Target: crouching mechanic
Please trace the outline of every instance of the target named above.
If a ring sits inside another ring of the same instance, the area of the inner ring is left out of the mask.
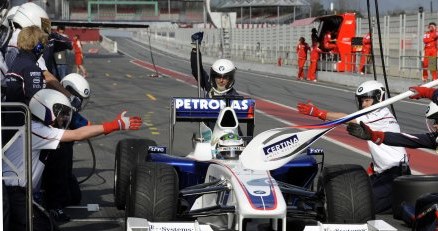
[[[44,204],[52,216],[57,221],[69,221],[70,217],[62,210],[67,206],[80,204],[81,198],[81,193],[78,181],[77,180],[73,173],[73,148],[74,142],[62,142],[56,150],[44,150],[41,152],[41,156],[46,155],[46,161],[45,168],[42,179],[42,187],[44,192],[43,199]],[[82,103],[79,109],[82,110],[86,105],[89,99],[91,91],[88,81],[80,75],[72,72],[61,80],[61,84],[72,94],[80,98]],[[73,112],[72,120],[68,128],[71,129],[76,129],[90,124],[88,120],[83,117],[77,112]]]
[[[40,156],[41,149],[56,149],[60,142],[67,142],[83,140],[103,134],[107,135],[115,131],[122,130],[138,130],[142,123],[141,118],[136,116],[132,117],[125,117],[126,111],[122,112],[113,121],[105,122],[101,125],[96,125],[86,126],[73,130],[65,130],[68,126],[71,120],[73,109],[69,101],[66,96],[59,92],[51,89],[42,89],[35,94],[30,100],[29,107],[33,117],[31,122],[32,136],[32,189],[35,193],[39,190],[42,173],[44,169],[44,163]],[[10,230],[15,230],[20,231],[25,230],[26,224],[26,203],[25,205],[27,179],[25,178],[23,140],[23,134],[18,137],[6,151],[5,149],[3,158],[7,160],[2,162],[3,170],[3,176],[8,194],[9,198],[11,211],[10,222]],[[33,216],[34,230],[51,230],[50,219],[35,207]]]
[[[410,174],[406,150],[401,147],[395,147],[384,145],[377,145],[372,142],[368,142],[368,146],[371,153],[372,162],[368,171],[370,175],[371,184],[373,189],[374,200],[376,213],[380,213],[388,211],[392,206],[392,183],[395,178],[401,175]],[[358,118],[354,121],[350,121],[349,124],[360,123],[364,123],[376,130],[381,131],[385,131],[400,132],[400,128],[398,123],[388,108],[386,107],[371,112]],[[359,86],[356,91],[356,101],[359,110],[380,102],[385,99],[385,89],[382,84],[376,81],[366,81]],[[317,117],[323,120],[333,120],[341,118],[348,114],[337,112],[332,112],[319,109],[316,106],[309,103],[298,103],[298,109],[300,113]]]
[[[426,120],[426,125],[429,131],[428,133],[420,134],[411,134],[396,132],[386,132],[378,131],[362,123],[360,124],[349,124],[347,127],[347,131],[352,135],[358,138],[371,141],[378,145],[387,145],[411,148],[427,148],[436,150],[438,146],[438,92],[435,88],[419,87],[417,86],[409,88],[417,93],[409,98],[414,99],[427,98],[432,100],[429,105],[425,114]]]

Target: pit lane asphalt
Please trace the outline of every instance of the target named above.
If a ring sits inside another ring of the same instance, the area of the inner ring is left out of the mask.
[[[94,204],[99,204],[101,210],[97,212],[89,212],[83,208],[70,208],[65,211],[72,217],[72,221],[60,225],[62,230],[76,231],[93,230],[123,230],[124,224],[124,212],[116,209],[113,203],[114,155],[117,142],[122,139],[131,138],[146,138],[156,140],[159,145],[168,145],[169,127],[169,105],[171,96],[186,97],[197,96],[197,90],[191,85],[186,82],[165,76],[157,78],[149,77],[152,72],[132,63],[133,59],[138,59],[151,62],[149,51],[145,45],[126,38],[115,38],[118,42],[119,49],[124,54],[110,54],[94,43],[85,45],[85,51],[91,48],[99,48],[98,54],[85,53],[85,66],[90,74],[89,80],[91,87],[91,100],[82,114],[95,124],[111,120],[123,110],[128,110],[128,115],[141,115],[144,121],[144,127],[138,131],[123,131],[104,136],[95,137],[91,141],[96,154],[96,172],[89,180],[80,185],[83,197],[81,205]],[[291,107],[295,107],[297,102],[310,99],[322,107],[340,111],[351,112],[355,110],[353,95],[354,89],[329,83],[319,83],[315,84],[296,81],[287,76],[249,72],[243,71],[238,71],[236,89]],[[362,155],[326,140],[321,139],[315,143],[314,147],[323,147],[326,153],[326,164],[343,163],[356,163],[365,167],[370,162],[370,158]],[[81,180],[88,174],[92,166],[90,150],[86,142],[79,142],[75,145],[74,172]],[[189,141],[192,135],[197,129],[196,123],[177,124],[176,133],[175,154],[182,155],[187,154],[192,148]],[[153,56],[156,64],[189,75],[191,73],[188,61],[188,51],[186,60],[178,58],[174,55],[168,55],[154,50]],[[405,123],[409,130],[422,131],[423,123],[422,114],[425,105],[409,104],[403,104],[403,108],[406,112],[398,114],[399,118],[408,118],[410,122]],[[268,129],[287,126],[283,122],[256,110],[256,134]],[[378,218],[384,219],[399,230],[409,230],[399,221],[393,220],[390,215],[379,215]]]

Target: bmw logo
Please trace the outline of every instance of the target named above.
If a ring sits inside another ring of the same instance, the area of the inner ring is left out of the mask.
[[[361,87],[357,90],[359,93],[363,91],[363,87]]]
[[[84,94],[88,96],[89,94],[89,89],[84,89]]]
[[[223,66],[219,66],[218,70],[219,68],[219,71],[224,71],[225,69],[225,67]]]

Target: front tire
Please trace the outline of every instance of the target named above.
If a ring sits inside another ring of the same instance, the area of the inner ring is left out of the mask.
[[[364,223],[375,218],[375,214],[371,184],[368,176],[365,170],[360,165],[335,165],[324,168],[322,178],[322,184],[325,195],[326,209],[326,214],[327,222],[332,223]]]
[[[144,164],[137,165],[130,187],[130,191],[129,198],[127,202],[126,216],[144,218],[151,222],[171,221],[175,219],[177,210],[178,192],[178,179],[176,170],[172,166],[162,163],[146,163]]]
[[[126,194],[127,188],[129,184],[130,176],[132,170],[138,163],[142,163],[146,160],[148,153],[148,146],[156,146],[156,142],[151,140],[145,139],[125,139],[119,141],[116,148],[115,158],[114,177],[114,200],[116,207],[120,210],[125,209],[126,201]]]

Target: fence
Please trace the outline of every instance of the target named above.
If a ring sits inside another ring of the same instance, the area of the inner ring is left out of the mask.
[[[432,13],[420,13],[412,15],[384,16],[380,18],[380,24],[382,36],[382,47],[387,75],[417,78],[421,75],[422,69],[421,61],[424,54],[423,47],[423,36],[429,22],[438,22],[438,12]],[[230,30],[231,40],[231,59],[236,59],[245,60],[263,63],[277,63],[280,57],[285,65],[297,65],[295,47],[298,41],[299,37],[304,37],[307,41],[311,41],[310,34],[311,28],[318,26],[315,23],[307,26],[295,27],[288,25],[270,25],[260,28],[236,28]],[[157,28],[151,27],[152,38],[154,42],[160,42],[178,49],[190,49],[190,35],[201,30],[204,31],[204,38],[201,47],[203,54],[215,57],[221,57],[223,53],[219,29],[203,28]],[[373,45],[375,57],[376,69],[377,74],[381,74],[383,69],[380,54],[380,49],[376,26],[376,21],[374,17],[372,20],[373,28]],[[368,32],[368,19],[364,18],[357,18],[356,35],[359,37]],[[140,31],[134,35],[140,38],[146,38],[146,31]],[[351,55],[356,56],[356,61],[360,59],[360,53],[352,53]]]

